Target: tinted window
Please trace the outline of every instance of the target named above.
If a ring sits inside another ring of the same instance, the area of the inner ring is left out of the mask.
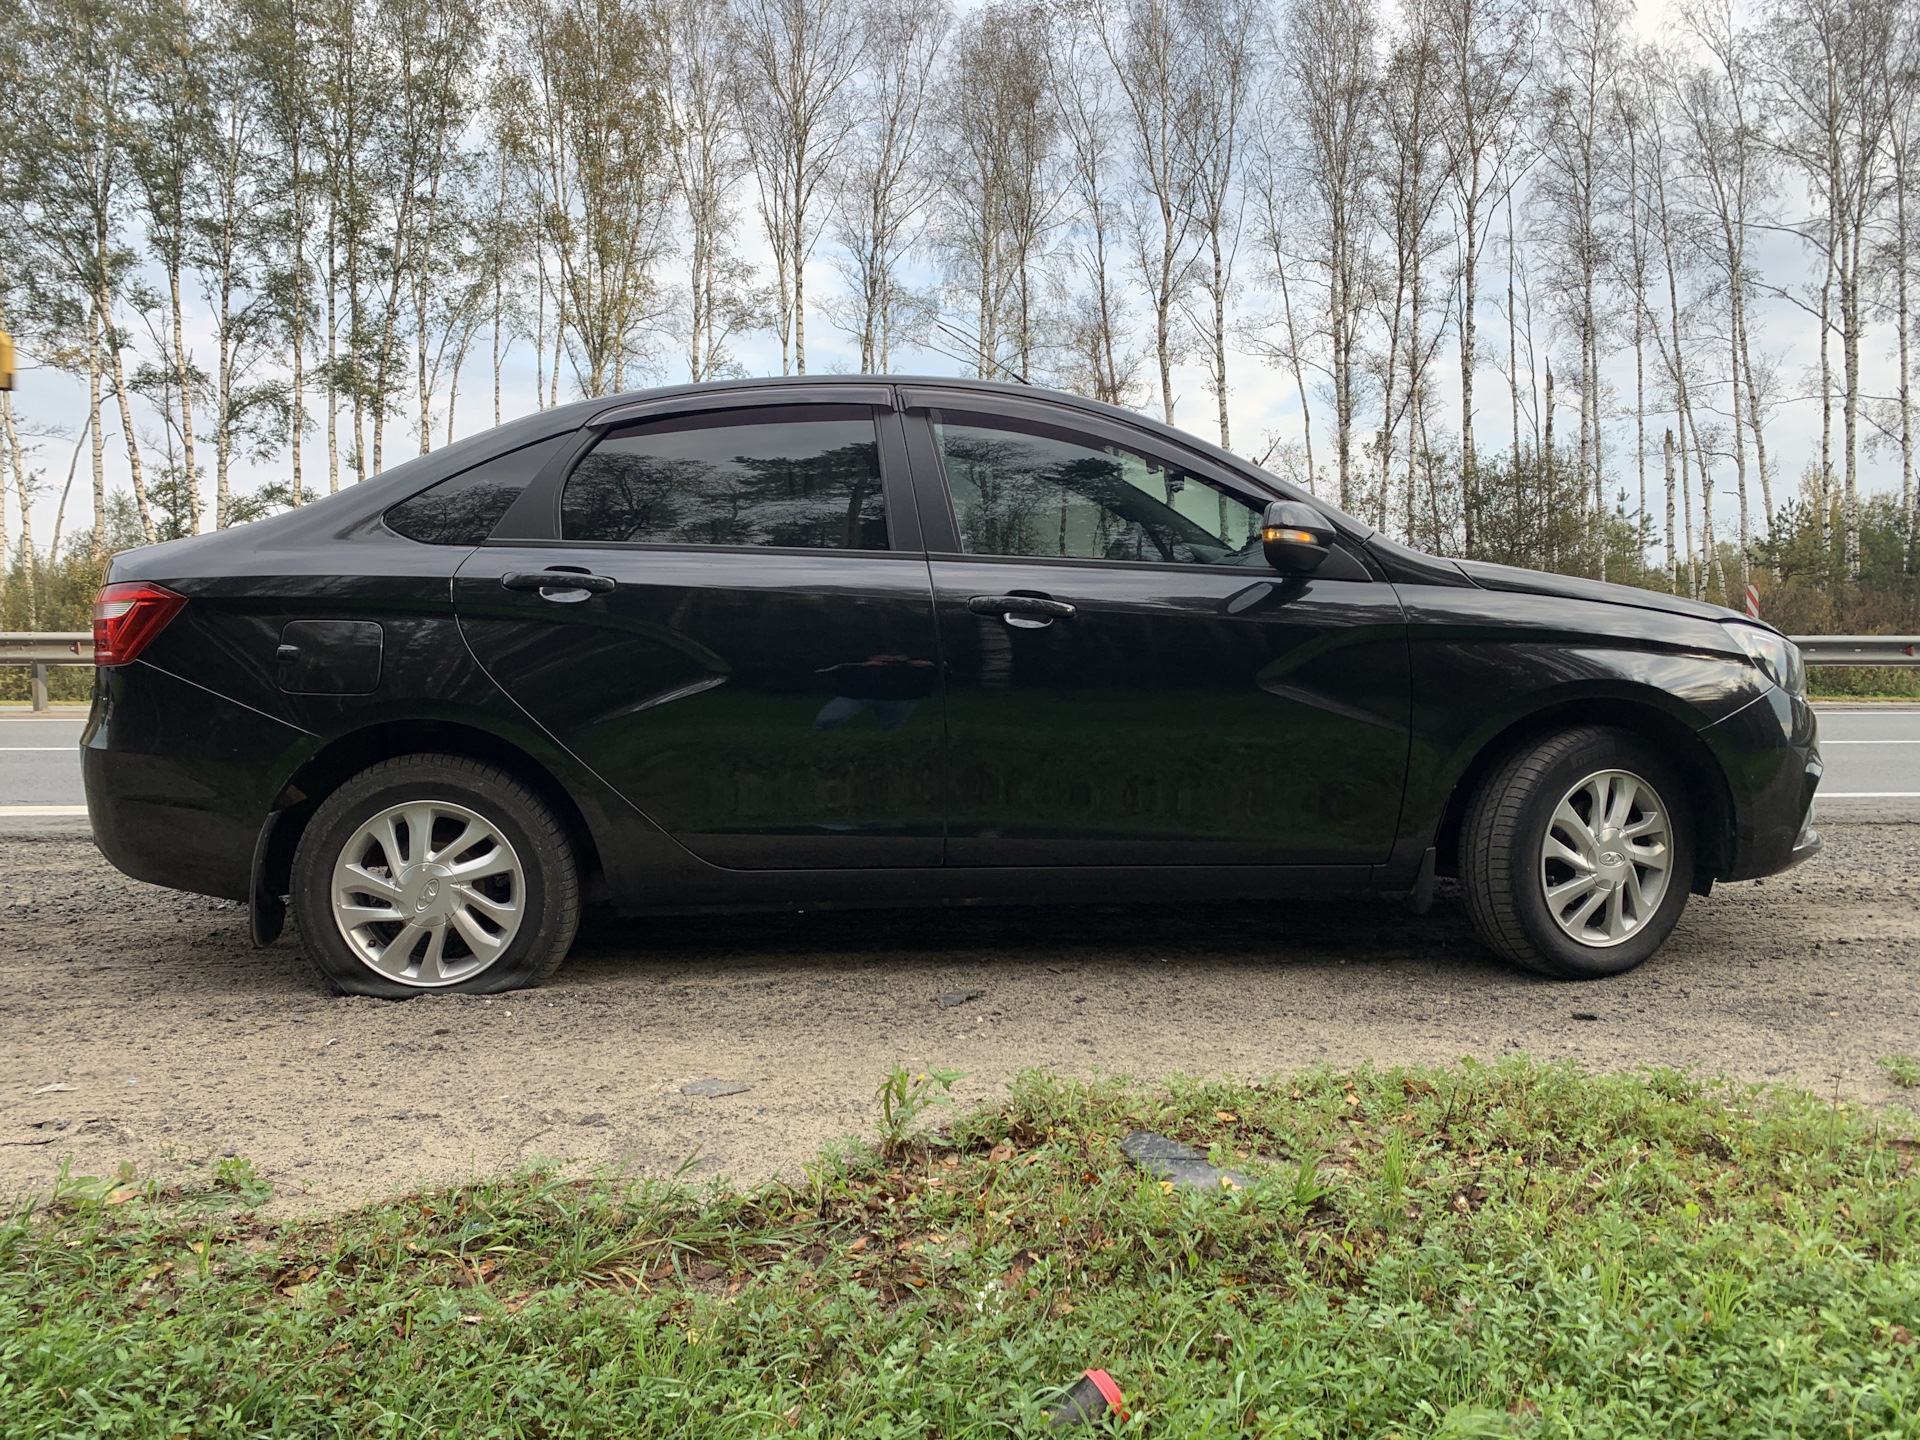
[[[562,435],[509,452],[456,475],[388,509],[384,517],[388,526],[406,537],[432,544],[473,546],[482,543],[522,491],[571,436]]]
[[[964,551],[975,554],[1258,566],[1265,564],[1259,540],[1261,509],[1205,479],[1092,435],[1022,421],[949,412],[935,414],[935,428]]]
[[[858,549],[885,549],[888,543],[874,420],[866,407],[821,405],[728,411],[631,425],[610,431],[570,475],[563,499],[563,534],[568,539],[644,543]]]

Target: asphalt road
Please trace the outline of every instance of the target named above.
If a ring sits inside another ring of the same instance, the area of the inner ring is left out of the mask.
[[[1920,821],[1920,705],[1874,704],[1865,706],[1819,706],[1819,724],[1825,772],[1815,807],[1819,821]]]
[[[88,831],[77,746],[87,712],[83,706],[60,706],[41,716],[14,707],[0,713],[0,835],[47,834],[84,834]]]
[[[1827,768],[1820,794],[1819,817],[1832,821],[1920,821],[1920,705],[1820,706],[1822,746]],[[64,707],[50,716],[36,717],[18,710],[0,715],[0,835],[83,833],[87,829],[77,750],[85,712],[77,707]]]

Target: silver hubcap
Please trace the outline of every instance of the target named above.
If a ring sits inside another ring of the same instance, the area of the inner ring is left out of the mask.
[[[509,947],[525,915],[525,882],[522,864],[504,835],[489,821],[465,807],[437,801],[414,801],[388,808],[368,820],[342,848],[333,870],[332,909],[340,933],[357,956],[376,973],[407,986],[433,988],[467,980],[490,966]]]
[[[1583,945],[1607,948],[1624,942],[1654,917],[1671,881],[1671,837],[1667,809],[1649,783],[1627,771],[1606,770],[1587,777],[1570,789],[1554,810],[1541,849],[1540,878],[1549,912],[1563,931]]]

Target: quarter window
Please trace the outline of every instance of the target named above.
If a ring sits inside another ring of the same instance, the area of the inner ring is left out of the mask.
[[[562,499],[562,530],[566,539],[629,543],[885,550],[888,540],[875,426],[870,408],[854,406],[811,405],[724,411],[636,424],[612,429],[572,471]]]
[[[474,546],[483,543],[527,485],[572,436],[564,435],[532,444],[494,458],[439,483],[388,509],[384,517],[388,527],[413,540],[431,544]]]
[[[1265,565],[1259,539],[1261,511],[1251,503],[1197,475],[1098,437],[1037,423],[949,412],[935,412],[935,429],[964,552],[973,554],[1211,565]]]

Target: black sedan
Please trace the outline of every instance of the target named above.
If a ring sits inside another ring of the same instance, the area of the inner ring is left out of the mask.
[[[546,410],[401,465],[355,489],[256,524],[121,554],[96,605],[96,692],[82,751],[94,835],[111,862],[141,880],[249,902],[257,944],[279,935],[290,903],[304,954],[338,990],[395,997],[433,988],[492,993],[539,982],[566,956],[584,905],[622,913],[984,902],[1261,899],[1350,892],[1430,903],[1436,875],[1457,875],[1481,937],[1508,960],[1568,979],[1616,974],[1648,958],[1694,893],[1789,867],[1819,846],[1809,816],[1821,765],[1798,652],[1780,634],[1721,608],[1641,590],[1412,552],[1218,448],[1135,415],[1065,395],[976,381],[831,379],[720,383],[622,395]]]

